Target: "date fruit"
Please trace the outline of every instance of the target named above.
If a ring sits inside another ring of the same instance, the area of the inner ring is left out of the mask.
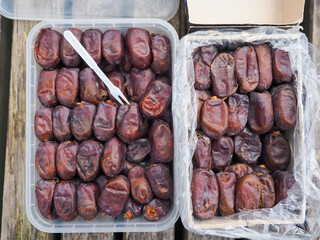
[[[216,176],[213,172],[201,169],[197,169],[193,171],[191,187],[192,200],[193,208],[193,213],[197,218],[202,219],[209,219],[215,216],[218,208],[219,196],[219,191]]]
[[[151,147],[150,156],[151,154],[151,161],[154,163],[168,163],[172,161],[173,159],[173,135],[169,125],[164,121],[160,120],[153,123],[149,131],[149,139]]]
[[[108,64],[113,65],[118,65],[122,64],[125,58],[124,38],[122,33],[118,30],[114,29],[110,29],[103,33],[102,40],[102,53],[104,58]]]
[[[254,174],[248,174],[250,175],[246,175],[239,179],[236,185],[236,189],[235,208],[236,212],[241,212],[250,210],[257,209],[260,207],[260,198],[262,189],[261,188],[261,184],[258,176]]]
[[[150,66],[152,60],[151,43],[151,38],[149,32],[146,30],[138,28],[129,28],[127,31],[125,39],[126,47],[128,54],[130,62],[133,66],[137,68],[142,70]]]
[[[227,100],[227,104],[229,112],[229,115],[228,128],[226,132],[226,135],[232,136],[236,135],[242,131],[246,125],[247,123],[249,111],[249,97],[246,95],[242,94],[238,94],[236,93],[228,98]]]
[[[56,154],[58,146],[59,145],[55,142],[50,141],[46,142],[40,142],[40,143],[37,149],[35,160],[35,165],[40,177],[45,180],[49,180],[54,178],[56,175]]]
[[[81,101],[83,102],[77,103],[77,104],[73,109],[71,115],[71,122],[70,120],[71,131],[73,135],[78,141],[82,141],[90,138],[92,134],[92,128],[93,122],[96,112],[96,106],[90,103]]]
[[[40,102],[43,106],[50,107],[54,107],[58,104],[58,100],[56,94],[56,90],[55,85],[56,81],[56,77],[59,71],[58,69],[55,69],[50,71],[44,70],[41,71],[39,76],[38,85],[37,95]]]
[[[134,163],[138,163],[145,159],[148,155],[150,152],[151,147],[149,141],[150,140],[142,138],[144,139],[139,139],[134,142],[129,144],[127,148],[127,159],[132,162]]]
[[[100,193],[97,204],[101,215],[105,215],[106,214],[110,216],[115,218],[119,216],[122,213],[125,206],[130,193],[130,186],[129,181],[126,176],[120,175],[118,176],[113,178],[108,181],[110,182],[108,182]]]
[[[86,140],[81,143],[78,149],[77,156],[76,164],[77,170],[78,175],[83,182],[88,182],[94,180],[95,177],[99,174],[100,168],[100,160],[102,153],[103,149],[103,145],[95,141],[91,140]]]
[[[152,37],[151,43],[151,47],[153,59],[151,66],[152,69],[155,73],[160,75],[168,72],[171,66],[171,55],[170,44],[169,40],[166,36],[162,35],[156,35]]]
[[[257,57],[256,53],[253,47],[251,46],[245,46],[237,49],[233,55],[235,59],[235,71],[239,86],[239,89],[241,93],[246,93],[251,92],[255,90],[259,83],[259,73]]]
[[[262,146],[259,135],[250,131],[246,126],[243,131],[234,137],[235,153],[236,155],[240,161],[247,164],[252,165],[256,164],[261,154],[261,150]]]
[[[106,86],[104,84],[94,72],[91,68],[86,68],[81,71],[79,75],[80,91],[80,97],[82,101],[86,101],[92,103],[96,105],[101,101],[105,100],[106,99],[108,95]]]
[[[71,68],[75,68],[79,66],[82,60],[82,59],[78,53],[75,50],[63,36],[60,43],[60,56],[63,63],[66,67]],[[74,28],[70,28],[72,29],[69,29],[77,39],[79,41],[81,41],[82,36],[82,32],[80,29]]]
[[[269,132],[272,128],[274,124],[274,114],[273,107],[272,98],[270,93],[266,91],[261,93],[257,92],[252,92],[249,94],[250,100],[249,108],[248,123],[250,127],[250,128],[254,133],[263,134]]]
[[[35,191],[38,207],[42,216],[46,218],[47,219],[53,220],[58,218],[56,211],[54,207],[53,198],[55,188],[57,181],[55,180],[43,180],[41,179],[36,182],[35,189]]]
[[[98,64],[101,62],[102,50],[101,51],[102,45],[102,32],[98,29],[90,29],[83,32],[81,42],[84,47],[97,64]]]
[[[194,155],[193,159],[194,167],[195,168],[199,168],[209,170],[212,168],[212,164],[211,145],[211,141],[207,136],[200,134],[198,134],[198,139]]]
[[[74,181],[62,181],[57,183],[55,188],[54,195],[54,207],[59,218],[66,222],[70,222],[76,218],[78,214],[77,209],[77,192],[76,185]]]
[[[163,164],[153,164],[148,167],[147,167],[145,171],[145,175],[155,196],[160,199],[169,199],[173,191],[173,186],[172,179],[169,168]]]
[[[151,188],[148,181],[147,180],[145,174],[145,169],[141,166],[136,166],[130,170],[128,174],[128,178],[130,182],[131,188],[131,194],[134,200],[139,203],[142,204],[146,204],[150,202],[153,196]]]
[[[121,73],[113,71],[113,72],[108,73],[107,76],[111,82],[112,82],[114,86],[118,87],[120,90],[124,95],[125,96],[127,96],[125,86],[124,79]],[[117,101],[110,93],[109,89],[107,89],[108,97],[109,95],[110,100],[115,102]]]
[[[290,60],[289,53],[283,50],[277,49],[276,48],[273,52],[273,76],[275,83],[279,84],[282,83],[286,83],[290,82],[293,78],[293,74]]]
[[[141,112],[144,116],[145,117],[149,119],[154,119],[159,117],[164,114],[165,111],[168,107],[171,102],[172,95],[171,86],[159,80],[155,80],[150,83],[145,93],[140,100],[140,108]]]
[[[284,171],[276,171],[273,175],[273,177],[275,185],[276,199],[275,203],[277,204],[278,203],[282,200],[288,197],[287,191],[295,184],[295,180],[294,176],[292,172]]]
[[[256,91],[262,92],[267,91],[270,87],[272,83],[273,78],[272,71],[272,59],[271,48],[266,44],[263,44],[254,46],[256,52],[259,70],[259,83],[256,89]]]
[[[117,134],[120,139],[121,140],[126,143],[129,143],[133,142],[139,138],[142,124],[142,117],[139,111],[139,106],[137,103],[133,102],[131,104],[127,105],[121,105],[118,110],[116,124]]]
[[[52,108],[42,107],[40,107],[36,112],[35,114],[34,127],[35,134],[38,139],[43,142],[48,141],[54,140],[53,129],[52,114],[53,110]]]
[[[234,149],[234,143],[232,137],[223,136],[222,137],[216,140],[212,140],[211,148],[212,158],[212,166],[214,170],[221,170],[230,165],[230,164],[232,160]]]
[[[235,75],[235,60],[233,56],[227,53],[221,53],[214,59],[211,65],[211,76],[212,82],[211,80],[212,88],[212,94],[217,97],[222,98],[230,96],[235,93],[238,87],[237,81]]]
[[[120,141],[117,137],[113,137],[105,143],[101,160],[101,167],[105,175],[109,177],[113,177],[117,175],[123,170],[126,154],[127,148],[126,150],[126,145]]]
[[[74,141],[68,141],[60,144],[57,150],[56,159],[56,164],[57,172],[59,176],[62,180],[70,180],[76,176],[77,170],[76,165],[77,153],[79,145],[78,142]]]
[[[70,108],[74,107],[77,102],[77,98],[79,90],[79,73],[80,69],[76,68],[61,68],[57,76],[56,81],[56,91],[57,97],[60,103],[65,106]]]
[[[271,175],[267,174],[263,174],[263,175],[258,174],[260,181],[262,189],[261,194],[260,204],[260,208],[272,208],[275,204],[275,196],[276,196],[275,192],[275,188],[274,181]]]
[[[52,117],[53,119],[53,130],[54,136],[59,142],[63,142],[67,141],[71,139],[72,135],[70,127],[71,109],[61,105],[58,105],[53,111]]]
[[[202,106],[201,113],[201,127],[203,131],[209,138],[213,139],[217,139],[221,137],[226,131],[228,127],[229,112],[228,109],[227,105],[223,100],[219,99],[207,99]]]
[[[199,101],[205,101],[211,98],[211,95],[210,91],[206,90],[196,90],[197,96]]]
[[[133,163],[129,161],[125,160],[124,163],[123,171],[122,171],[124,175],[128,176],[129,171],[136,166],[140,165],[139,164]]]
[[[124,211],[125,213],[124,218],[127,219],[131,219],[139,217],[142,215],[142,211],[143,205],[139,203],[135,202],[131,196],[130,195],[125,206]]]
[[[169,212],[171,208],[171,204],[170,200],[163,200],[154,198],[151,202],[143,206],[143,215],[146,220],[151,221],[151,222],[160,220],[161,218],[166,216]]]
[[[59,47],[62,34],[54,30],[48,28],[46,29],[41,29],[41,30],[37,37],[35,41],[34,52],[35,59],[37,62],[43,69],[48,70],[56,68],[60,62]]]
[[[274,113],[275,123],[277,127],[281,130],[288,130],[294,128],[296,124],[297,112],[297,101],[296,96],[294,90],[292,86],[288,84],[282,84],[272,90],[272,98],[274,109]]]
[[[92,183],[82,183],[78,186],[77,193],[77,210],[80,216],[86,220],[90,220],[94,219],[97,215],[98,213],[98,209],[96,204],[99,193],[99,189],[97,185],[96,184],[91,182]]]
[[[216,174],[216,175],[219,188],[219,203],[218,207],[219,213],[223,216],[227,216],[231,215],[235,213],[234,206],[235,208],[235,191],[237,180],[236,176],[234,173],[230,172],[220,172]]]
[[[113,137],[115,135],[116,131],[116,118],[118,109],[117,105],[110,101],[104,102],[106,101],[101,101],[98,105],[95,117],[93,123],[93,130],[94,134],[98,140],[103,141],[107,141]]]
[[[229,166],[224,169],[225,172],[231,172],[235,174],[238,181],[241,177],[242,177],[246,175],[251,174],[253,173],[253,169],[248,165],[243,163],[240,163],[236,164]]]
[[[108,183],[109,179],[104,173],[100,173],[94,180],[94,181],[97,185],[99,189],[99,195],[100,193],[104,188],[107,183]]]

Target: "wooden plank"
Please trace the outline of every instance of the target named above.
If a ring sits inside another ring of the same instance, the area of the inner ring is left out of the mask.
[[[310,3],[309,11],[310,13],[310,34],[309,34],[311,39],[310,39],[313,44],[316,48],[320,49],[320,0],[311,0]]]
[[[113,240],[114,238],[114,234],[112,233],[104,234],[106,233],[83,233],[79,234],[62,234],[61,239],[62,240]]]
[[[124,233],[123,236],[123,240],[151,240],[160,239],[158,240],[164,239],[166,240],[175,239],[174,227],[162,232],[150,232],[146,233],[142,232],[134,233]]]
[[[26,214],[25,197],[25,146],[26,94],[26,83],[25,79],[26,71],[26,42],[29,31],[37,23],[29,21],[14,21],[13,31],[13,35],[11,69],[11,76],[9,98],[9,103],[8,124],[5,169],[3,202],[5,203],[2,209],[2,224],[1,239],[54,239],[55,235],[41,232],[32,226],[28,219]]]
[[[189,232],[186,234],[187,238],[185,239],[192,240],[233,240],[230,238],[215,236],[204,235],[206,236],[199,235],[191,232]]]

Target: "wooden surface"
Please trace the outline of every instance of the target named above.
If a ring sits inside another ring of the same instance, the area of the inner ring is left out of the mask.
[[[5,163],[5,172],[4,179],[3,199],[1,234],[1,239],[62,239],[66,240],[73,239],[88,240],[112,239],[116,240],[125,239],[137,240],[166,239],[213,240],[224,240],[228,239],[212,236],[202,236],[187,232],[183,227],[180,221],[173,227],[166,231],[158,233],[114,233],[105,234],[101,233],[95,234],[49,234],[38,231],[31,225],[26,215],[25,202],[25,99],[26,95],[25,76],[25,70],[26,40],[30,30],[35,24],[35,22],[25,21],[14,21],[12,27],[12,22],[0,19],[0,49],[1,53],[0,68],[0,108],[2,111],[0,117],[0,159],[2,156],[2,164]],[[305,9],[309,15],[304,24],[310,20],[310,38],[316,47],[320,48],[320,0],[312,0],[310,3],[310,9]],[[181,0],[180,8],[176,15],[170,22],[176,29],[181,38],[186,32],[184,2],[185,1]],[[5,107],[9,96],[8,115],[7,142],[4,162],[1,150],[1,145],[5,136],[5,132],[1,129],[6,129],[6,112]],[[0,170],[3,169],[0,160]],[[11,51],[11,37],[12,39],[12,54]],[[10,88],[9,85],[9,74],[10,76]]]

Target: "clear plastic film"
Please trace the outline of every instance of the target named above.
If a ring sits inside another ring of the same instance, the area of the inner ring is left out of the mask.
[[[271,27],[262,27],[246,30],[224,29],[195,32],[186,36],[181,40],[176,71],[176,80],[173,85],[174,92],[172,109],[173,113],[175,127],[175,157],[179,180],[176,187],[179,193],[179,206],[180,214],[183,224],[188,230],[198,234],[205,234],[236,238],[267,239],[281,239],[285,238],[298,239],[309,239],[320,235],[320,183],[320,150],[318,154],[320,146],[320,83],[319,79],[320,69],[320,52],[309,43],[307,37],[296,28],[287,30]],[[191,183],[193,166],[192,159],[197,142],[196,129],[198,102],[194,86],[194,77],[192,53],[195,49],[201,46],[214,45],[220,50],[234,51],[238,46],[262,44],[267,42],[273,48],[283,49],[289,53],[294,75],[294,86],[297,98],[298,113],[296,127],[292,130],[285,133],[290,143],[292,156],[288,170],[293,171],[296,182],[288,192],[288,198],[284,199],[274,207],[269,209],[259,209],[235,214],[228,217],[216,216],[209,220],[199,220],[193,217],[190,187]]]

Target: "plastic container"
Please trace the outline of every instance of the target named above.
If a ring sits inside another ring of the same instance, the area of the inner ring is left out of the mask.
[[[30,31],[27,41],[27,63],[26,67],[27,71],[26,86],[27,86],[26,107],[26,205],[27,215],[31,223],[41,231],[53,233],[98,232],[149,232],[164,231],[173,225],[178,218],[177,195],[176,185],[178,174],[176,173],[177,165],[175,159],[174,162],[174,195],[172,199],[172,207],[167,216],[156,222],[148,222],[142,215],[141,218],[126,220],[122,217],[118,219],[113,219],[107,216],[97,216],[93,221],[87,221],[78,216],[74,221],[66,223],[61,220],[48,220],[43,217],[40,212],[37,205],[35,193],[35,183],[40,178],[35,167],[35,154],[39,141],[36,137],[34,131],[34,118],[35,112],[41,105],[37,97],[37,86],[38,78],[41,68],[36,62],[34,58],[34,45],[36,37],[42,28],[51,28],[61,32],[70,28],[75,27],[84,30],[91,28],[97,28],[103,31],[110,29],[118,29],[124,33],[130,27],[138,27],[146,29],[152,33],[159,33],[167,36],[171,43],[172,65],[172,81],[176,81],[173,75],[174,71],[175,63],[179,40],[175,30],[171,25],[164,21],[159,19],[120,19],[100,20],[92,19],[90,20],[54,20],[41,22]]]

